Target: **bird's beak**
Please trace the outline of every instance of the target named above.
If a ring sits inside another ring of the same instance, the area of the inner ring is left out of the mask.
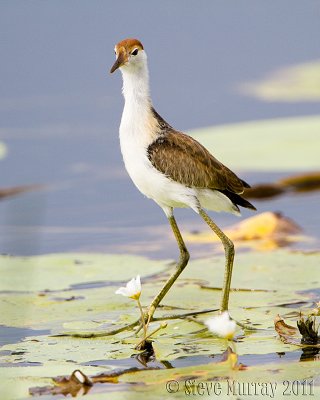
[[[110,68],[110,73],[112,73],[127,62],[127,56],[125,51],[122,51],[120,50],[116,60],[111,69]]]

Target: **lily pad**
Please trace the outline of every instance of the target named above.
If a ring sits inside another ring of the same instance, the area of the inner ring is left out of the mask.
[[[135,374],[129,374],[121,376],[121,381],[132,382],[147,382],[141,387],[138,386],[136,395],[140,392],[155,391],[165,396],[165,389],[167,382],[173,381],[173,389],[176,381],[179,389],[175,395],[175,398],[184,398],[188,395],[199,395],[198,389],[202,390],[201,383],[221,381],[221,392],[219,397],[226,399],[240,394],[239,390],[243,383],[248,383],[248,388],[252,382],[262,383],[270,381],[274,383],[276,399],[287,397],[283,393],[286,387],[283,382],[287,380],[291,381],[298,380],[310,379],[310,376],[316,376],[320,362],[315,362],[305,368],[300,364],[291,365],[287,363],[280,366],[277,364],[271,364],[263,366],[250,367],[244,370],[230,370],[227,364],[209,364],[195,367],[188,367],[177,370],[172,369],[148,372],[149,371],[142,371]],[[316,397],[320,392],[319,387],[315,387],[313,382],[313,393]],[[205,393],[205,388],[203,396],[209,398],[213,395],[213,391]],[[263,398],[262,394],[258,392],[255,398]],[[192,388],[193,383],[200,386]],[[209,385],[212,391],[213,387]],[[252,390],[250,395],[253,396]]]
[[[32,291],[59,290],[68,289],[72,286],[80,285],[84,283],[88,285],[99,282],[107,282],[127,280],[145,270],[147,275],[156,274],[166,268],[166,262],[153,260],[149,260],[143,257],[126,255],[84,254],[55,254],[49,255],[29,257],[18,257],[4,256],[0,257],[0,270],[2,278],[0,282],[0,291]]]
[[[99,391],[102,387],[94,384],[98,382],[104,383],[106,392],[112,392],[112,398],[117,398],[117,391],[111,390],[116,387],[132,399],[138,399],[144,394],[153,399],[162,399],[169,395],[182,399],[188,396],[200,396],[206,398],[217,397],[225,399],[232,397],[251,398],[262,398],[266,396],[279,399],[286,398],[286,393],[295,393],[300,398],[313,396],[318,397],[320,393],[319,388],[310,376],[315,376],[320,365],[319,361],[307,365],[287,363],[275,364],[271,363],[262,367],[260,366],[247,367],[239,365],[232,368],[234,361],[230,356],[236,355],[232,352],[225,361],[216,361],[195,367],[191,366],[175,369],[165,369],[129,371],[113,375],[109,373],[91,377],[78,373],[91,383],[83,388],[89,399],[100,399]],[[76,395],[80,390],[80,386],[76,387],[69,384],[71,378],[67,377],[63,379],[55,379],[55,385],[47,386],[42,389],[43,393],[48,394],[53,391],[61,394],[62,389],[64,394],[72,393]],[[32,388],[32,394],[41,393],[41,388]]]
[[[72,371],[72,362],[62,362],[48,361],[45,366],[43,365],[37,366],[33,366],[7,367],[9,368],[0,367],[1,398],[11,400],[29,398],[29,388],[35,386],[43,386],[52,384],[51,376],[62,375],[69,375]],[[106,368],[100,367],[82,366],[82,371],[88,375],[101,373],[106,371]]]
[[[61,375],[70,375],[76,368],[91,376],[116,369],[145,368],[135,357],[138,353],[134,348],[140,339],[132,330],[125,330],[117,334],[107,335],[110,330],[132,322],[139,317],[138,308],[133,300],[114,294],[115,290],[124,283],[118,279],[128,279],[140,272],[142,278],[141,303],[146,306],[160,289],[174,267],[166,261],[155,261],[133,256],[128,257],[101,255],[66,254],[35,257],[14,257],[2,256],[0,262],[1,277],[6,275],[0,296],[1,318],[5,325],[38,329],[48,329],[57,336],[40,335],[27,338],[21,342],[4,345],[0,349],[0,374],[5,390],[11,400],[27,398],[30,387],[46,387],[52,384],[51,378]],[[207,331],[204,322],[212,313],[197,315],[197,311],[210,308],[217,309],[220,301],[224,264],[223,253],[211,258],[191,261],[154,316],[169,323],[167,327],[153,336],[156,360],[152,361],[159,370],[145,370],[122,374],[117,382],[101,384],[89,391],[86,398],[100,398],[101,393],[112,392],[112,398],[117,398],[118,390],[124,395],[136,398],[143,393],[154,393],[156,398],[163,398],[167,395],[165,382],[171,379],[182,383],[189,377],[203,381],[209,381],[218,376],[225,386],[229,377],[246,382],[255,381],[259,382],[268,381],[280,382],[284,379],[313,378],[316,373],[315,362],[285,364],[277,365],[278,353],[297,351],[297,346],[280,342],[274,331],[273,316],[279,313],[289,320],[294,319],[299,311],[309,312],[313,307],[314,298],[309,294],[318,289],[318,253],[305,254],[286,250],[267,252],[237,253],[230,297],[230,315],[243,323],[255,324],[257,331],[243,331],[240,327],[236,333],[236,348],[240,363],[250,356],[256,361],[245,370],[237,371],[215,363],[226,349],[226,342]],[[74,336],[89,332],[102,333],[101,337],[87,339]],[[27,274],[32,282],[23,287],[21,278],[15,276],[20,273]],[[153,321],[150,327],[150,331],[159,326],[159,321]],[[177,397],[186,396],[182,385]],[[177,318],[184,313],[192,313],[187,317]],[[93,270],[97,275],[95,280],[92,274]],[[10,277],[13,283],[9,289]],[[86,272],[92,266],[92,271]]]
[[[320,116],[313,116],[257,121],[247,122],[235,124],[209,127],[192,131],[189,133],[198,140],[220,160],[231,169],[251,171],[291,171],[320,170],[320,159],[318,150],[320,146]]]
[[[241,85],[240,89],[243,93],[248,94],[265,101],[290,102],[313,102],[320,101],[320,60],[291,66],[274,71],[261,81],[249,82]]]

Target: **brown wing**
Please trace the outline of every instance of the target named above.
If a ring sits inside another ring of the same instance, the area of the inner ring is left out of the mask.
[[[245,187],[250,186],[236,176],[233,172],[211,155],[207,149],[194,139],[187,135],[180,132],[176,131],[170,127],[168,130],[149,146],[148,151],[148,156],[153,166],[160,171],[173,180],[181,183],[189,187],[206,188],[221,190],[227,190],[231,192],[239,194],[243,193]]]

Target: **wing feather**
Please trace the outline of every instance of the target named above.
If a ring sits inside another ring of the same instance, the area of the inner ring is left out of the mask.
[[[189,187],[217,189],[218,190],[227,190],[234,193],[239,194],[243,193],[245,187],[250,187],[247,183],[238,178],[234,173],[209,153],[207,149],[194,139],[186,134],[176,131],[172,128],[166,130],[165,134],[159,136],[148,148],[148,157],[154,167],[163,173],[172,180],[179,182]]]

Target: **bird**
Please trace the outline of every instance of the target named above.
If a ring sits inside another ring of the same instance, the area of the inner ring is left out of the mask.
[[[239,206],[253,210],[257,209],[240,195],[251,186],[240,178],[211,154],[204,146],[190,136],[173,128],[168,122],[160,116],[153,106],[150,94],[149,76],[147,54],[141,42],[134,38],[128,38],[118,42],[114,48],[116,59],[109,72],[112,73],[119,69],[122,74],[123,84],[122,91],[124,98],[124,106],[119,130],[120,146],[125,167],[132,181],[142,194],[156,202],[163,210],[169,222],[179,248],[180,256],[173,272],[160,291],[154,298],[148,308],[146,317],[150,322],[158,306],[188,263],[190,256],[173,213],[175,208],[190,208],[202,218],[222,242],[225,253],[225,266],[220,307],[221,312],[228,311],[229,297],[235,251],[233,242],[228,238],[209,216],[205,210],[222,211],[240,215]]]

